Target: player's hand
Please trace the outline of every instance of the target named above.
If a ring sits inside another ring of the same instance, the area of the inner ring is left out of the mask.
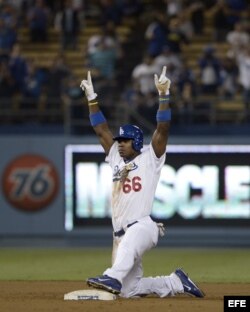
[[[158,91],[159,95],[167,95],[169,94],[169,90],[171,83],[170,79],[166,77],[166,71],[167,67],[165,66],[163,66],[162,72],[160,76],[160,79],[156,73],[154,76],[155,85]]]
[[[87,80],[82,80],[80,86],[85,93],[86,97],[87,97],[88,101],[94,100],[97,96],[97,95],[94,91],[93,83],[92,82],[91,75],[90,71],[88,71],[87,78]]]

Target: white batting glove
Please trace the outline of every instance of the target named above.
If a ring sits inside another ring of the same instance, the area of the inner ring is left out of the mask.
[[[80,86],[85,93],[86,97],[87,97],[88,101],[94,100],[97,96],[97,95],[94,91],[93,83],[92,82],[91,75],[90,71],[88,71],[87,78],[87,80],[82,80],[82,81],[80,85]]]
[[[162,72],[160,76],[160,78],[159,79],[157,74],[154,75],[155,85],[158,91],[159,95],[169,95],[169,91],[171,83],[170,79],[166,77],[166,71],[167,67],[165,66],[163,66]]]

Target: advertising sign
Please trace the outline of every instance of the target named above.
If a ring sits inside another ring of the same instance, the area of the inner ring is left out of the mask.
[[[155,196],[152,213],[152,217],[157,220],[167,220],[170,224],[199,226],[208,225],[231,225],[250,226],[250,145],[169,145],[167,149],[166,162],[162,170]],[[86,225],[104,225],[110,223],[111,210],[110,201],[112,182],[112,174],[111,169],[105,161],[105,155],[101,146],[97,145],[67,145],[65,151],[65,196],[66,200],[65,227],[68,230]],[[129,184],[124,191],[133,190]]]

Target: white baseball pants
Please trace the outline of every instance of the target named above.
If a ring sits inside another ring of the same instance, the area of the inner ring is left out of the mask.
[[[143,254],[157,245],[159,233],[159,230],[156,223],[148,216],[141,219],[135,224],[128,228],[123,236],[119,238],[114,238],[113,252],[112,257],[112,267],[105,270],[104,274],[119,280],[122,284],[121,297],[131,297],[143,295],[155,294],[159,296],[159,297],[172,296],[178,293],[183,293],[183,287],[181,282],[174,272],[168,276],[147,277],[143,277],[142,258]]]

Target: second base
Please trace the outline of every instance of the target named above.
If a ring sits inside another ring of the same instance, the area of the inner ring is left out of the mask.
[[[116,299],[116,295],[113,294],[105,291],[98,290],[92,289],[94,290],[78,290],[68,293],[64,295],[64,300],[114,300]]]

